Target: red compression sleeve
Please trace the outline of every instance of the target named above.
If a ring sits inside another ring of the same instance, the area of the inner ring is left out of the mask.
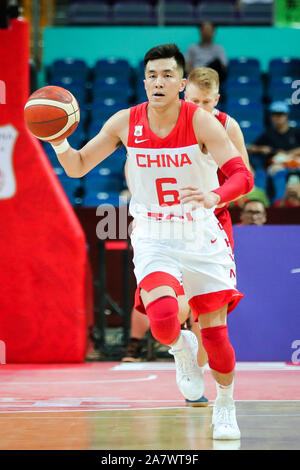
[[[243,161],[241,157],[234,157],[225,163],[221,168],[221,170],[228,180],[218,188],[214,192],[220,196],[220,203],[224,203],[229,202],[241,196],[250,192],[254,185],[254,181],[252,173],[248,170]]]

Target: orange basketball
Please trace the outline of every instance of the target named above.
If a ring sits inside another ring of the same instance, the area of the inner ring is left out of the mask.
[[[26,124],[28,128],[34,136],[44,141],[55,142],[63,139],[71,135],[75,130],[80,120],[80,112],[78,103],[74,96],[67,90],[61,87],[55,86],[46,86],[35,91],[29,98],[24,109],[24,116]]]

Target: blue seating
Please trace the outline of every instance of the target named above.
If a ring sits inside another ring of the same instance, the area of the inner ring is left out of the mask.
[[[114,24],[156,24],[157,22],[156,12],[153,10],[152,5],[150,1],[145,1],[141,2],[135,1],[125,1],[121,2],[116,2],[113,8],[113,20]]]
[[[234,4],[229,2],[207,1],[203,1],[198,4],[195,10],[197,22],[210,21],[214,23],[231,24],[235,23],[236,15],[236,10]]]
[[[261,71],[260,67],[260,63],[258,59],[254,58],[249,58],[242,57],[238,58],[234,58],[229,60],[228,65],[228,78],[238,77],[240,76],[244,76],[252,78],[260,78]]]
[[[245,120],[241,120],[239,123],[240,126],[244,136],[244,138],[246,145],[249,145],[253,143],[264,131],[264,127],[261,125]]]
[[[227,98],[231,100],[235,99],[244,98],[248,98],[249,100],[253,100],[260,101],[262,98],[263,92],[261,80],[257,78],[250,78],[246,76],[239,76],[241,77],[231,78],[226,81],[224,88]]]
[[[130,97],[132,93],[131,86],[128,80],[117,77],[108,77],[104,78],[98,78],[93,84],[93,95],[94,99],[99,95],[112,97],[117,96],[121,96],[126,99],[127,102]]]
[[[63,59],[58,59],[52,62],[50,69],[51,78],[57,80],[63,77],[72,77],[77,80],[79,79],[83,80],[87,79],[89,73],[89,69],[87,64],[84,59],[68,58]]]
[[[300,59],[296,58],[277,58],[269,61],[269,77],[281,77],[285,76],[298,77],[300,76]]]
[[[262,103],[259,101],[251,101],[245,98],[246,99],[233,100],[229,100],[226,105],[226,112],[234,118],[240,123],[242,121],[249,121],[254,124],[261,126],[263,126],[264,120],[264,109]]]
[[[294,90],[292,88],[290,83],[284,83],[283,81],[279,82],[273,81],[269,86],[267,92],[268,97],[270,101],[285,101],[285,100],[289,101],[291,98]]]
[[[241,2],[240,11],[240,21],[244,24],[251,24],[271,25],[273,22],[273,1],[271,0],[268,2],[263,2],[259,1],[248,3]]]
[[[104,124],[106,120],[106,119],[101,120],[100,118],[98,121],[95,121],[90,124],[87,134],[88,138],[88,140],[90,140],[98,134]]]
[[[71,178],[67,176],[64,170],[61,166],[57,167],[54,167],[54,171],[64,190],[68,198],[73,205],[75,202],[76,191],[78,190],[81,185],[81,180],[78,178]]]
[[[53,167],[58,166],[59,164],[56,154],[54,150],[49,142],[41,142],[42,147],[48,158],[50,162]]]
[[[86,133],[82,131],[76,129],[76,130],[72,135],[68,137],[68,140],[71,146],[76,149],[80,149],[84,144],[87,139],[86,137]]]
[[[269,86],[271,87],[275,86],[288,85],[292,88],[292,84],[295,79],[294,77],[290,76],[278,76],[277,75],[269,77]]]
[[[143,80],[144,78],[144,60],[140,60],[138,63],[137,68],[136,66],[135,72],[138,78],[138,79]]]
[[[107,107],[112,108],[110,107],[115,107],[124,108],[128,107],[128,97],[122,93],[122,90],[118,90],[114,95],[112,91],[110,93],[105,95],[104,92],[99,94],[92,103],[92,107],[94,108]]]
[[[67,16],[67,20],[69,25],[87,25],[104,24],[108,24],[111,20],[111,11],[109,3],[105,1],[97,0],[97,2],[78,2],[71,4],[68,9]]]
[[[99,78],[114,77],[125,80],[125,79],[129,81],[131,76],[131,68],[128,61],[124,59],[118,59],[113,57],[108,59],[101,59],[96,62],[94,66],[93,73],[94,71],[95,81]]]
[[[193,1],[174,0],[176,1],[169,1],[164,3],[164,12],[163,10],[165,24],[179,24],[183,25],[185,24],[194,25],[195,21],[195,15],[196,13],[194,8]]]
[[[104,160],[92,170],[89,174],[98,176],[100,174],[104,175],[108,175],[120,178],[124,178],[124,167],[126,160],[126,151],[124,147],[118,149]]]
[[[74,79],[73,77],[65,76],[58,79],[53,78],[51,81],[50,85],[58,86],[66,89],[71,92],[78,102],[80,106],[84,105],[86,101],[86,85],[84,81],[82,80]]]
[[[293,121],[300,121],[300,103],[298,104],[291,104],[290,106],[290,110],[289,119]],[[298,94],[299,98],[300,98],[300,97]]]
[[[129,106],[129,102],[130,98],[123,89],[117,88],[100,88],[94,90],[94,95],[92,103],[92,107],[99,107],[103,105],[112,104],[115,106],[119,106],[123,108],[127,108]]]
[[[256,187],[261,189],[265,191],[267,190],[267,176],[266,171],[262,168],[257,168],[255,171],[255,178],[254,176],[255,185]]]
[[[92,104],[92,107],[90,112],[91,120],[92,123],[96,122],[98,123],[102,123],[104,122],[110,117],[125,106],[115,105],[112,100],[110,100],[105,103],[99,104]]]
[[[122,197],[119,193],[114,193],[101,192],[97,193],[91,194],[85,196],[83,200],[83,205],[87,207],[96,207],[100,205],[107,204],[117,207],[124,205],[127,205],[127,198]]]
[[[272,177],[273,186],[274,192],[273,202],[280,200],[284,197],[286,189],[287,178],[288,172],[285,168],[283,170],[276,172]]]
[[[137,103],[141,103],[147,101],[148,101],[148,97],[147,97],[145,88],[144,84],[142,80],[139,80],[137,84],[136,91],[136,101]]]
[[[120,192],[123,188],[123,182],[121,178],[116,176],[112,175],[108,172],[108,174],[103,174],[103,171],[98,170],[98,174],[89,172],[84,178],[84,183],[86,194],[87,195],[91,193],[95,194],[99,192]]]
[[[300,120],[289,119],[289,126],[295,128],[300,128]]]

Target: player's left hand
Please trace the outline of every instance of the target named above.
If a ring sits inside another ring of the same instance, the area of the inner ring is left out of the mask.
[[[199,207],[204,207],[208,209],[213,208],[211,207],[217,206],[220,201],[220,197],[217,193],[211,192],[205,193],[198,188],[194,187],[185,187],[180,189],[180,194],[179,199],[182,204],[191,204],[191,211]]]

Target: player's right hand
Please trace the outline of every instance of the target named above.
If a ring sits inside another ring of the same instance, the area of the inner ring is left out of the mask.
[[[180,189],[180,194],[179,199],[182,204],[191,204],[191,210],[194,210],[199,207],[204,207],[208,209],[217,206],[220,201],[220,196],[213,192],[203,193],[199,188],[193,187],[185,187]]]

